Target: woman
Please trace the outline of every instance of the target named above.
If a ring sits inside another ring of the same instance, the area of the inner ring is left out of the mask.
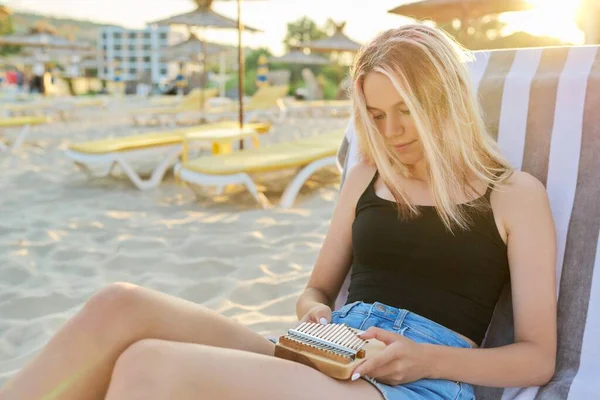
[[[344,323],[364,331],[363,338],[376,338],[386,343],[386,350],[357,367],[351,381],[337,381],[303,365],[273,357],[274,344],[251,330],[213,312],[183,300],[127,284],[114,284],[94,295],[84,307],[0,393],[2,399],[139,399],[356,399],[473,399],[473,384],[502,387],[543,385],[553,376],[556,348],[556,303],[554,227],[544,187],[531,176],[510,169],[486,131],[463,61],[463,51],[440,30],[414,25],[384,32],[361,51],[352,76],[355,119],[363,162],[349,173],[336,206],[328,233],[304,293],[297,300],[297,316],[304,321]],[[515,343],[499,348],[479,350],[502,286],[511,279],[515,322]],[[351,266],[352,274],[347,305],[332,313],[331,307]]]

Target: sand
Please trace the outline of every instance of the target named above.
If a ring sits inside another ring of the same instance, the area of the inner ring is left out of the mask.
[[[339,184],[339,173],[333,168],[318,173],[306,184],[293,209],[261,209],[246,191],[235,188],[216,198],[210,191],[198,199],[190,189],[180,185],[169,175],[157,189],[139,192],[124,176],[90,180],[77,169],[63,153],[69,143],[157,130],[132,126],[125,106],[106,110],[86,110],[79,113],[76,119],[35,128],[20,152],[0,154],[0,386],[34,356],[67,319],[74,315],[93,293],[111,282],[125,281],[151,288],[204,305],[236,320],[265,335],[279,335],[295,323],[295,302],[305,285],[327,230]],[[266,144],[345,128],[347,121],[342,118],[291,118],[260,140]],[[276,202],[289,178],[289,174],[276,174],[264,178],[269,199]],[[137,165],[147,170],[150,165]]]

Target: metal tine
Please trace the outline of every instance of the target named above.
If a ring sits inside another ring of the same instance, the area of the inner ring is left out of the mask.
[[[327,325],[321,325],[315,334],[318,338],[324,340],[326,337],[326,333],[329,329],[330,327]]]
[[[345,342],[344,343],[345,346],[355,349],[355,346],[363,339],[358,338],[354,331],[352,331],[349,327],[348,329],[349,335],[349,339]]]
[[[318,327],[318,325],[317,325],[312,322],[309,328],[305,333],[309,334],[313,334],[316,330]]]
[[[307,337],[296,337],[296,339],[304,343],[315,346],[317,348],[334,352],[338,354],[349,356],[353,356],[351,347],[347,346],[348,350],[340,349],[336,347],[336,343],[331,340],[331,338],[340,342],[347,340],[342,337],[352,332],[345,324],[331,324],[323,325],[312,323],[303,323],[293,330],[296,332],[314,337],[314,339]],[[297,336],[297,333],[291,332],[292,336]]]
[[[354,349],[354,348],[351,343],[355,343],[357,338],[356,337],[355,333],[352,330],[348,329],[347,332],[347,336],[346,338],[341,344],[347,347]]]
[[[323,339],[323,333],[330,328],[328,325],[314,325],[311,330],[306,332],[307,333],[311,335],[316,336],[322,339]]]
[[[329,324],[323,333],[323,339],[329,341],[331,337],[332,332],[335,330],[336,325],[330,324]]]
[[[343,325],[337,325],[333,331],[331,333],[329,339],[330,342],[335,343],[336,343],[336,340],[339,336],[342,331],[343,327]]]
[[[347,329],[342,338],[341,340],[340,338],[340,343],[341,345],[345,345],[347,344],[354,339],[354,335],[353,335],[352,331],[348,330]],[[349,347],[348,345],[347,347]]]
[[[300,324],[300,325],[295,328],[295,330],[303,332],[306,328],[308,324],[306,323],[308,322],[304,322]]]
[[[353,348],[351,345],[351,343],[355,342],[356,338],[356,337],[352,331],[350,331],[349,330],[348,335],[345,340],[343,340],[340,344],[347,347]]]
[[[356,349],[359,349],[363,347],[367,342],[368,341],[364,339],[360,337],[359,337],[357,333],[355,333],[356,335],[356,343],[354,344]]]
[[[295,331],[302,332],[306,332],[310,325],[308,322],[303,322],[295,328],[294,329]]]
[[[345,326],[344,325],[340,325],[342,326],[339,326],[334,335],[332,336],[331,340],[332,342],[337,344],[339,339],[341,338],[343,334],[345,329],[344,330]]]
[[[323,338],[323,332],[325,332],[326,331],[328,327],[327,325],[323,325],[321,324],[317,330],[317,333],[314,335],[320,338]]]
[[[365,341],[361,338],[357,336],[354,336],[353,340],[349,343],[349,347],[353,348],[353,349],[357,350],[364,345]]]

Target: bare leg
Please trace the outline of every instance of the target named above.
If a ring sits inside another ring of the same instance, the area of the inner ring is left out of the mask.
[[[194,400],[198,399],[215,400],[277,400],[281,399],[296,400],[304,399],[353,400],[379,400],[383,398],[375,387],[363,380],[359,380],[355,382],[334,380],[311,368],[298,363],[254,353],[195,344],[173,342],[149,339],[138,342],[127,349],[117,361],[106,400]]]
[[[105,395],[116,360],[130,345],[142,339],[154,338],[179,342],[200,343],[212,346],[227,347],[269,355],[273,354],[274,346],[270,341],[248,328],[202,306],[158,292],[129,284],[117,283],[109,286],[95,294],[86,304],[79,313],[66,323],[41,351],[39,355],[0,390],[0,400],[103,399]]]

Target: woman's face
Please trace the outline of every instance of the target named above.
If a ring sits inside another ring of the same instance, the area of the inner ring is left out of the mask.
[[[384,138],[389,149],[395,153],[404,165],[413,165],[424,159],[424,154],[417,130],[407,107],[391,81],[386,75],[372,71],[365,78],[363,84],[363,90],[366,102],[367,110],[379,132]]]

